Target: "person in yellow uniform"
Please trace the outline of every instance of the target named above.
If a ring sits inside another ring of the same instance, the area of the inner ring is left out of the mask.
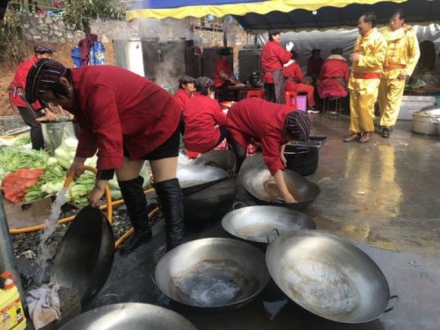
[[[379,96],[378,101],[381,115],[380,124],[382,128],[382,137],[387,138],[390,136],[390,129],[395,125],[399,112],[401,99],[403,94],[406,80],[413,72],[420,56],[420,50],[416,34],[410,27],[405,25],[405,18],[403,10],[396,10],[391,17],[389,21],[389,26],[382,29],[382,33],[387,43],[387,48],[384,66],[379,88]]]
[[[351,134],[345,137],[342,141],[347,142],[357,141],[363,143],[370,141],[374,131],[374,105],[377,99],[378,89],[386,51],[386,44],[385,39],[380,32],[376,29],[377,21],[375,14],[370,11],[361,16],[358,21],[358,28],[360,35],[357,39],[354,48],[354,52],[349,56],[352,63],[352,70],[348,87],[350,91],[350,130]]]

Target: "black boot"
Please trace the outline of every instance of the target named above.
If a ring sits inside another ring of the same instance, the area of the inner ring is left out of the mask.
[[[169,251],[182,243],[184,227],[183,212],[183,198],[178,179],[172,179],[156,183],[155,183],[154,187],[157,195],[159,204],[165,220],[167,251]]]
[[[127,212],[134,229],[133,235],[120,246],[119,251],[121,255],[130,253],[143,244],[149,242],[152,238],[152,232],[148,223],[148,209],[147,201],[142,188],[143,179],[140,175],[138,178],[126,181],[118,181],[121,193],[127,208]]]

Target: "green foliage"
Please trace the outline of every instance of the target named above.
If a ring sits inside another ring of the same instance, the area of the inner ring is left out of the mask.
[[[66,23],[78,29],[83,31],[87,34],[90,33],[90,19],[121,19],[125,17],[125,9],[120,0],[68,0],[64,2],[66,11],[64,17]]]
[[[19,64],[26,55],[26,46],[22,29],[23,22],[23,18],[21,13],[12,10],[8,10],[6,13],[5,18],[3,22],[3,26],[0,27],[0,60],[12,61],[15,64]]]

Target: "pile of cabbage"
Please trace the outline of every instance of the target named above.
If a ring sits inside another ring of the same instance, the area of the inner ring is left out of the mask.
[[[53,158],[45,151],[30,150],[16,145],[6,145],[0,146],[0,184],[5,175],[16,171],[23,168],[31,169],[40,168],[44,169],[44,173],[38,183],[27,189],[25,200],[28,202],[51,196],[56,196],[59,191],[63,188],[66,177],[66,173],[70,166],[74,158],[78,142],[76,138],[69,137],[63,140],[62,144],[55,150]],[[66,198],[68,202],[83,205],[87,205],[87,195],[93,188],[95,184],[95,174],[89,171],[85,171],[75,182],[71,183],[67,190]],[[114,200],[122,198],[115,174],[113,179],[109,181],[109,187],[111,191],[111,195]],[[149,168],[144,166],[140,174],[144,179],[144,188],[150,187],[150,181]],[[96,167],[97,156],[95,156],[86,160],[85,165]]]

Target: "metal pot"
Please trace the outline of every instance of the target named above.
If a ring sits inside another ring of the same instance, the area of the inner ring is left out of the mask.
[[[212,221],[217,215],[219,220],[231,207],[237,194],[238,188],[238,182],[234,179],[229,179],[229,180],[218,183],[203,190],[189,195],[184,195],[183,199],[185,223],[188,225],[197,224],[203,222]]]
[[[61,330],[129,330],[196,330],[196,327],[185,318],[178,314],[170,310],[154,305],[138,303],[121,303],[97,308],[80,315],[62,327]]]
[[[215,150],[217,151],[212,151],[201,155],[197,158],[190,162],[190,165],[200,165],[216,167],[225,170],[230,177],[235,171],[236,165],[236,158],[235,154],[231,151],[225,150]]]
[[[284,178],[288,189],[293,196],[297,201],[296,203],[288,204],[284,203],[280,196],[274,179],[267,168],[257,168],[246,171],[243,175],[242,183],[246,191],[258,201],[261,203],[277,206],[281,205],[291,209],[302,210],[308,206],[317,198],[320,193],[320,189],[318,185],[309,181],[299,174],[288,170],[283,171]]]
[[[439,135],[439,133],[436,125],[433,123],[432,118],[440,118],[440,108],[437,106],[430,106],[422,109],[418,111],[412,112],[412,130],[414,133],[426,135]]]
[[[177,171],[177,175],[183,195],[189,195],[198,192],[218,183],[227,180],[229,176],[227,172],[223,169],[209,166],[199,165],[187,165],[178,167]]]
[[[229,212],[222,220],[222,227],[230,234],[241,239],[253,242],[268,244],[268,234],[271,230],[276,229],[282,234],[287,232],[306,229],[315,229],[316,225],[311,217],[298,211],[276,206],[248,206]]]
[[[252,300],[264,289],[270,278],[264,261],[264,253],[259,249],[247,243],[233,239],[223,238],[206,238],[188,242],[179,246],[168,253],[159,261],[155,271],[155,277],[158,288],[171,299],[185,305],[198,308],[208,308],[213,311],[227,308],[237,308],[244,305]]]
[[[362,323],[372,321],[384,313],[394,309],[398,302],[398,296],[390,296],[389,286],[385,277],[380,269],[372,259],[361,250],[349,242],[334,235],[313,231],[305,230],[285,233],[270,243],[266,253],[266,262],[271,276],[275,282],[288,297],[307,310],[319,316],[333,321],[345,323]],[[388,303],[395,298],[395,304],[387,309]]]
[[[51,281],[65,287],[74,289],[77,291],[82,303],[85,303],[95,296],[106,282],[112,266],[114,255],[114,238],[111,226],[103,214],[98,208],[94,208],[87,206],[78,213],[68,229],[59,246],[51,273]]]

